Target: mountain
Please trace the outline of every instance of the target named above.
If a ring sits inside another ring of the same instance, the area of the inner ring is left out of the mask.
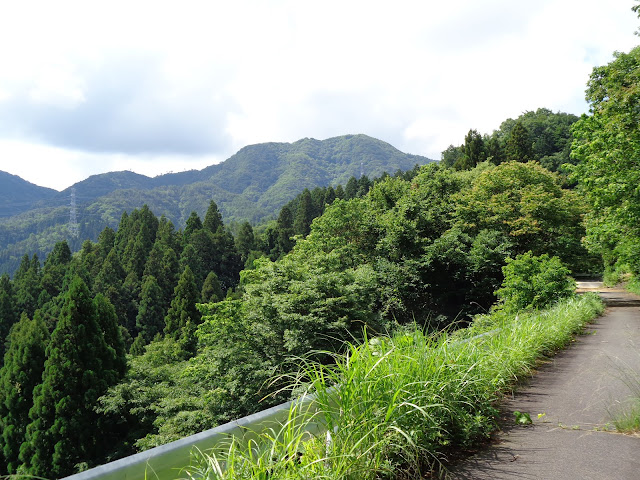
[[[38,186],[22,179],[22,178],[0,170],[0,217],[9,217],[31,209],[36,202],[51,198],[58,193],[56,190]]]
[[[127,171],[94,175],[61,192],[50,191],[34,199],[15,215],[0,220],[0,272],[13,270],[24,253],[45,255],[56,242],[68,237],[67,225],[70,217],[70,198],[74,190],[77,207],[77,216],[80,232],[79,238],[71,241],[73,247],[78,248],[82,239],[94,239],[107,226],[115,227],[124,211],[130,211],[145,204],[158,216],[165,215],[180,229],[193,210],[203,217],[211,199],[216,202],[226,222],[247,220],[255,224],[276,216],[280,208],[304,189],[346,183],[351,176],[359,177],[362,173],[372,178],[399,170],[406,170],[433,161],[425,157],[403,153],[387,143],[364,135],[347,135],[323,140],[307,138],[291,143],[265,143],[244,147],[224,162],[203,169],[162,175],[153,178]]]

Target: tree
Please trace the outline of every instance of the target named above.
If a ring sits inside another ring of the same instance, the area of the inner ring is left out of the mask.
[[[146,204],[139,210],[134,210],[129,217],[128,230],[128,237],[126,246],[121,256],[121,263],[127,274],[134,273],[138,280],[142,277],[146,261],[150,251],[155,241],[159,223],[157,218],[150,210]]]
[[[56,243],[52,251],[46,258],[42,272],[42,277],[41,284],[43,289],[46,290],[50,297],[54,297],[58,295],[62,286],[66,270],[71,260],[71,252],[66,240]]]
[[[163,307],[163,293],[154,275],[146,276],[141,290],[138,313],[136,319],[136,327],[146,344],[154,338],[156,334],[161,333],[164,327],[164,317],[166,313]]]
[[[11,283],[8,275],[4,274],[0,278],[0,355],[3,356],[5,350],[4,348],[5,340],[11,328],[18,319],[17,307],[13,291],[13,287]]]
[[[524,253],[531,250],[535,256],[550,252],[557,254],[568,264],[575,266],[584,254],[580,241],[583,235],[582,216],[586,210],[584,203],[574,192],[562,188],[562,182],[558,174],[547,171],[536,162],[523,163],[517,162],[507,162],[480,173],[473,182],[471,188],[463,190],[458,197],[456,212],[459,224],[463,230],[473,235],[483,230],[492,230],[504,234],[512,244],[514,253]]]
[[[212,200],[211,200],[207,211],[204,219],[203,228],[211,232],[212,233],[216,233],[219,228],[223,227],[223,223],[222,216],[218,209],[217,204]]]
[[[534,159],[533,152],[533,144],[527,128],[523,125],[522,121],[517,121],[510,133],[509,137],[507,139],[505,148],[506,160],[509,161],[515,161],[525,163]]]
[[[311,223],[313,219],[313,204],[310,191],[305,188],[300,198],[297,209],[294,221],[293,228],[295,234],[305,237],[309,232]]]
[[[28,474],[59,477],[74,473],[76,464],[82,462],[95,463],[101,448],[100,440],[102,433],[95,428],[100,422],[97,414],[94,410],[98,399],[120,375],[111,367],[115,365],[115,352],[108,347],[96,316],[95,307],[85,283],[77,276],[64,296],[64,302],[58,323],[47,346],[42,383],[34,389],[34,404],[29,413],[30,422],[26,431],[26,439],[21,448],[20,457]]]
[[[41,383],[44,368],[46,344],[50,335],[42,318],[37,312],[35,317],[32,321],[24,314],[11,331],[8,341],[9,346],[4,358],[4,364],[0,372],[0,456],[3,460],[2,464],[6,466],[4,473],[15,474],[20,464],[19,456],[20,448],[25,439],[26,427],[29,422],[29,411],[33,405],[33,392],[35,387]]]
[[[463,152],[463,155],[457,159],[453,166],[458,170],[467,170],[472,168],[486,159],[486,154],[484,142],[481,135],[479,134],[477,130],[470,130],[465,137],[465,142],[462,148]]]
[[[20,313],[26,313],[28,317],[32,318],[35,311],[39,304],[38,300],[42,291],[40,265],[37,255],[34,254],[31,260],[26,253],[22,259],[20,266],[14,277],[14,287],[17,305],[17,311]]]
[[[271,253],[274,258],[277,258],[289,252],[293,248],[294,242],[292,239],[294,233],[293,224],[293,217],[290,209],[285,205],[281,210],[276,223],[276,244],[275,249]]]
[[[337,197],[336,192],[332,186],[329,186],[326,191],[325,195],[324,200],[325,205],[331,205],[333,202]],[[323,207],[323,211],[324,213],[324,209]]]
[[[201,317],[200,313],[195,306],[199,299],[199,293],[197,289],[194,276],[190,268],[186,266],[175,289],[173,300],[165,318],[165,327],[164,331],[166,335],[180,341],[187,342],[192,348],[190,336],[194,335],[193,327],[200,323]],[[188,355],[192,355],[195,351],[191,350],[186,352]]]
[[[505,159],[505,154],[504,149],[499,137],[498,133],[494,131],[493,135],[485,137],[485,148],[487,156],[487,160],[496,165],[501,164]]]
[[[344,190],[344,198],[347,199],[351,199],[356,197],[358,192],[358,182],[356,178],[352,176],[347,182],[347,183]]]
[[[637,113],[640,108],[640,46],[627,53],[616,53],[614,60],[605,66],[594,68],[589,81],[586,96],[590,106],[590,116],[584,115],[574,126],[573,131],[575,138],[572,154],[580,163],[572,170],[574,179],[578,180],[580,191],[593,207],[587,217],[587,244],[592,251],[602,255],[608,269],[617,264],[629,270],[636,275],[640,274],[640,217],[640,132]]]
[[[186,225],[184,231],[184,237],[187,242],[189,241],[191,235],[195,232],[202,229],[203,227],[202,223],[199,217],[195,211],[192,211],[189,217],[186,222]]]
[[[212,270],[208,275],[206,279],[202,288],[201,299],[203,303],[219,302],[224,299],[224,294],[222,290],[221,285],[216,274]]]
[[[249,255],[251,251],[255,249],[255,238],[252,226],[249,222],[244,222],[240,227],[237,235],[235,240],[236,248],[241,258],[241,261],[243,265],[245,264]]]
[[[114,307],[105,296],[101,294],[97,294],[93,300],[93,304],[97,321],[99,326],[102,331],[107,348],[114,350],[105,358],[109,359],[113,358],[113,362],[103,365],[107,372],[114,372],[116,377],[112,379],[107,379],[108,384],[113,384],[126,373],[126,353],[125,346]]]
[[[457,147],[453,145],[449,145],[449,147],[441,153],[441,163],[448,167],[454,167],[455,164],[461,160],[464,155],[463,148],[461,147]]]
[[[562,263],[558,257],[546,255],[534,256],[530,251],[522,255],[518,255],[515,259],[507,258],[507,264],[503,267],[504,279],[502,287],[496,292],[505,309],[515,313],[521,310],[543,308],[561,299],[575,295],[576,282],[569,276],[570,272]]]

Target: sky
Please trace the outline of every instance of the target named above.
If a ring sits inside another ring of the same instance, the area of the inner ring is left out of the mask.
[[[128,169],[149,176],[200,168],[225,160],[245,145],[266,142],[291,142],[307,137],[322,139],[359,132],[384,140],[402,151],[435,159],[451,144],[460,145],[469,128],[490,134],[504,120],[541,107],[580,115],[588,111],[583,92],[593,67],[611,62],[614,51],[628,51],[640,42],[635,34],[640,21],[631,10],[634,0],[538,0],[527,2],[508,0],[386,0],[328,0],[311,2],[302,0],[58,1],[4,1],[0,7],[0,169],[36,184],[61,190],[94,174]]]

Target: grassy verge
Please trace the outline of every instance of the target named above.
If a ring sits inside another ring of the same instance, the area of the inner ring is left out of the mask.
[[[626,289],[631,292],[637,295],[640,295],[640,278],[634,276],[627,282],[626,287]]]
[[[333,479],[418,478],[426,472],[438,470],[448,450],[472,445],[489,434],[495,427],[496,403],[519,379],[529,374],[541,356],[551,354],[569,343],[576,332],[603,310],[597,295],[588,294],[561,303],[548,310],[514,316],[500,311],[478,318],[470,328],[447,334],[427,336],[415,329],[397,333],[391,338],[376,338],[361,346],[354,346],[332,366],[308,365],[305,373],[317,398],[314,411],[303,411],[298,407],[292,407],[288,422],[279,429],[263,433],[258,440],[245,446],[233,440],[221,451],[194,455],[194,464],[183,472],[185,477],[201,479],[306,479],[310,478]],[[329,433],[315,436],[307,432],[311,424],[323,423]]]

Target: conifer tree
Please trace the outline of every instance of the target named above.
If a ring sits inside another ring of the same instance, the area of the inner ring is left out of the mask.
[[[311,196],[313,205],[313,218],[320,216],[324,211],[325,207],[327,190],[325,188],[317,187],[311,192]]]
[[[113,248],[115,244],[116,234],[114,230],[111,227],[107,227],[99,234],[96,246],[97,246],[97,250],[102,261],[104,261],[109,253]]]
[[[164,321],[165,311],[163,307],[163,292],[154,276],[149,275],[145,277],[141,292],[138,313],[136,319],[136,326],[146,345],[154,338],[156,334],[162,332],[164,325]]]
[[[26,430],[26,440],[21,447],[20,458],[27,473],[47,477],[60,477],[74,473],[76,464],[81,462],[94,463],[98,455],[98,436],[102,434],[96,427],[99,423],[98,415],[94,410],[98,398],[105,393],[109,385],[120,375],[112,368],[115,364],[114,351],[108,347],[96,316],[95,308],[87,287],[80,277],[75,277],[64,297],[64,302],[58,322],[47,347],[42,384],[34,389],[34,404],[29,413],[31,421]]]
[[[0,356],[4,356],[4,351],[5,341],[13,324],[18,320],[17,307],[12,285],[8,275],[4,274],[0,277]]]
[[[332,186],[329,186],[326,191],[324,200],[325,204],[326,205],[330,205],[334,202],[337,197],[336,192]]]
[[[185,242],[189,242],[191,235],[195,232],[202,229],[203,227],[201,220],[195,211],[192,211],[188,219],[187,219],[184,231],[184,238]]]
[[[109,348],[113,349],[113,363],[105,366],[109,371],[113,370],[117,377],[112,381],[107,379],[109,384],[112,384],[125,374],[127,365],[125,345],[114,306],[110,302],[104,295],[98,293],[93,300],[94,307],[97,321],[103,333],[105,342]]]
[[[183,272],[188,267],[193,275],[196,286],[202,285],[206,275],[205,268],[203,261],[198,252],[193,244],[188,243],[183,250],[180,260],[180,268]]]
[[[158,218],[150,211],[149,206],[145,205],[139,210],[134,210],[131,215],[129,220],[127,244],[121,258],[121,262],[127,274],[134,272],[139,280],[142,276],[147,257],[155,241],[158,225]]]
[[[250,252],[255,249],[255,238],[254,234],[253,229],[250,223],[245,221],[240,227],[235,242],[238,253],[240,255],[242,264],[246,262]]]
[[[366,175],[362,175],[357,181],[357,195],[358,197],[362,197],[366,195],[369,191],[373,183]]]
[[[186,332],[185,327],[199,324],[201,320],[201,316],[195,305],[198,301],[199,293],[197,290],[193,273],[187,265],[183,272],[174,293],[174,297],[168,312],[165,318],[165,334],[176,339],[180,339]]]
[[[345,187],[344,192],[344,198],[347,199],[351,199],[356,197],[358,192],[358,182],[356,178],[352,176],[348,181]]]
[[[223,226],[222,216],[218,209],[217,204],[212,200],[211,200],[207,211],[204,219],[203,228],[213,233],[217,232],[219,228]]]
[[[211,271],[205,280],[202,290],[201,295],[201,299],[203,303],[218,302],[224,299],[224,295],[219,280],[215,272]]]
[[[276,223],[276,245],[272,255],[277,258],[289,252],[293,248],[294,242],[292,239],[294,233],[293,224],[293,217],[290,209],[286,205],[282,207]]]
[[[4,364],[0,372],[0,457],[5,468],[2,473],[15,474],[20,463],[19,454],[21,445],[25,440],[25,433],[26,427],[29,422],[29,411],[33,404],[33,389],[41,383],[44,367],[46,342],[48,341],[49,333],[44,322],[37,312],[32,321],[24,313],[19,322],[15,324],[9,337],[9,346],[4,358]]]
[[[305,188],[299,200],[293,227],[295,234],[306,237],[310,231],[310,226],[313,219],[313,211],[314,209],[310,191]]]
[[[221,283],[223,289],[227,289],[235,287],[239,280],[239,273],[242,267],[241,258],[237,251],[235,241],[232,234],[225,228],[220,228],[212,237],[214,254],[212,262],[208,271],[213,270],[217,275]],[[198,284],[199,288],[203,284]]]
[[[517,121],[512,130],[507,140],[505,148],[506,160],[509,161],[515,161],[525,163],[534,159],[533,144],[528,131],[521,121]]]
[[[156,235],[156,240],[161,242],[168,247],[174,250],[178,253],[179,245],[180,241],[179,239],[180,235],[175,230],[173,223],[169,220],[163,215],[162,215],[159,221],[158,228]]]
[[[17,307],[18,313],[26,313],[28,317],[32,317],[39,305],[38,299],[42,290],[41,285],[41,280],[40,263],[36,254],[30,259],[25,253],[18,270],[14,276],[14,289],[16,297]]]
[[[160,275],[157,280],[163,292],[163,309],[168,309],[173,293],[174,289],[178,282],[180,271],[180,263],[177,255],[173,248],[168,247],[164,252],[161,266]]]
[[[122,214],[114,239],[114,246],[118,254],[118,255],[122,255],[124,252],[129,240],[129,236],[131,221],[129,214],[125,210]]]

